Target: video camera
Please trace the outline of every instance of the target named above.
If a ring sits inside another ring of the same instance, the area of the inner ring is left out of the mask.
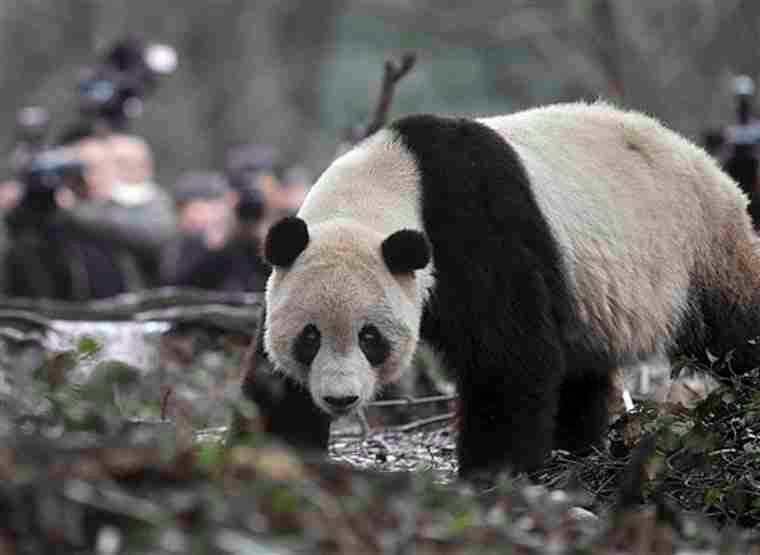
[[[40,213],[53,212],[56,208],[55,195],[58,190],[76,181],[81,181],[84,177],[85,165],[81,162],[76,160],[57,150],[49,150],[35,156],[20,172],[19,180],[23,186],[23,195],[18,206],[31,212]]]
[[[10,162],[15,178],[21,186],[21,196],[19,204],[22,211],[36,213],[49,212],[55,209],[55,193],[64,186],[83,181],[85,168],[82,162],[75,160],[61,148],[50,147],[47,142],[50,120],[47,110],[39,106],[30,106],[20,109],[17,115],[15,134],[16,139]]]
[[[78,87],[80,113],[88,120],[106,125],[113,130],[124,130],[131,119],[141,114],[144,98],[154,91],[159,76],[173,72],[177,65],[177,53],[172,47],[164,44],[146,44],[134,37],[128,37],[116,42],[105,54],[97,64],[82,71]]]
[[[80,118],[79,127],[89,129],[124,130],[131,119],[140,114],[143,99],[155,90],[160,75],[170,73],[177,67],[177,54],[171,46],[160,44],[147,44],[137,38],[130,36],[113,43],[94,65],[83,70],[78,81],[78,95]],[[19,110],[16,121],[16,139],[9,166],[23,187],[22,205],[34,209],[50,209],[58,188],[77,178],[83,178],[84,164],[66,156],[63,150],[50,145],[48,138],[50,126],[50,117],[47,110],[40,106],[28,106]]]

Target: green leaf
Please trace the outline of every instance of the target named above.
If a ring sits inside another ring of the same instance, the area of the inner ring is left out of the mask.
[[[721,439],[720,435],[709,431],[700,423],[696,423],[689,433],[683,439],[683,446],[693,453],[707,453],[717,448],[721,443]]]
[[[210,472],[217,468],[222,464],[224,459],[225,447],[221,442],[214,440],[206,440],[196,443],[196,461],[199,468],[205,471]]]
[[[277,487],[272,493],[271,499],[273,511],[278,514],[290,514],[295,513],[298,508],[298,498],[289,488],[283,487]]]
[[[114,386],[129,386],[138,383],[142,373],[137,369],[130,365],[117,360],[99,362],[93,370],[86,383],[81,386],[80,393],[81,397],[87,399],[101,403],[111,404],[115,402],[114,395]]]
[[[732,404],[736,402],[736,396],[734,392],[729,390],[727,391],[726,391],[722,394],[721,399],[724,403],[730,403]]]
[[[76,350],[80,357],[85,358],[94,356],[102,350],[103,346],[95,337],[84,335],[78,339],[77,343]]]
[[[708,488],[704,493],[704,504],[708,507],[716,506],[720,505],[722,501],[723,493],[720,488],[714,487],[716,488]]]
[[[453,517],[451,521],[449,522],[448,531],[451,535],[458,535],[474,525],[474,519],[471,512],[464,512]]]

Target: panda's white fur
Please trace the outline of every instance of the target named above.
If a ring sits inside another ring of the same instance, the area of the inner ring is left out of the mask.
[[[745,308],[760,285],[760,258],[746,209],[747,199],[706,153],[644,114],[622,111],[600,102],[550,106],[477,121],[497,132],[515,151],[529,179],[531,192],[548,226],[561,258],[561,271],[572,295],[588,351],[602,353],[602,364],[627,364],[643,358],[666,355],[674,348],[679,332],[696,307],[690,293],[697,283],[717,287],[728,302]],[[265,348],[276,368],[307,385],[315,403],[326,411],[336,412],[323,401],[325,397],[358,397],[350,409],[371,399],[383,384],[396,378],[408,364],[417,343],[424,309],[439,277],[435,257],[447,244],[433,245],[432,262],[421,271],[400,275],[390,273],[380,252],[383,239],[402,228],[428,233],[420,207],[422,201],[420,164],[394,128],[381,130],[333,163],[313,186],[298,215],[308,226],[308,245],[289,266],[275,267],[266,290]],[[501,455],[483,438],[460,444],[460,462],[464,457],[469,470],[505,461],[528,469],[547,446],[526,446],[523,457],[519,443],[530,441],[525,430]],[[391,340],[391,355],[380,368],[372,368],[357,345],[357,331],[369,321]],[[292,343],[306,322],[314,322],[322,333],[323,345],[308,369],[293,359]],[[489,340],[481,348],[501,350],[500,356],[519,349],[513,337],[503,337],[504,347]],[[494,298],[489,310],[508,318],[510,308]],[[460,366],[470,364],[467,351],[454,353]],[[451,175],[467,177],[467,168],[458,162]],[[467,323],[477,345],[478,335],[480,322]],[[480,291],[463,291],[462,303],[474,298]],[[560,336],[569,338],[578,330],[562,329]],[[437,215],[439,225],[445,225],[446,213]],[[555,370],[541,369],[541,380]],[[493,257],[511,257],[508,252],[493,253]],[[440,167],[450,162],[442,155]]]
[[[604,338],[610,349],[622,354],[665,354],[687,308],[687,292],[694,267],[704,272],[733,270],[719,280],[739,295],[749,291],[747,283],[758,283],[756,274],[734,266],[736,261],[715,259],[723,255],[716,247],[716,241],[735,242],[737,237],[745,241],[747,267],[760,267],[757,251],[748,247],[758,242],[745,215],[747,198],[703,150],[639,112],[622,112],[602,102],[590,105],[579,103],[538,108],[513,115],[480,120],[504,136],[520,156],[530,176],[535,196],[563,249],[569,274],[577,293],[583,319]]]

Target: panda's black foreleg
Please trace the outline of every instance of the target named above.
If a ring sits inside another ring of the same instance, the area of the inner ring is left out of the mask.
[[[608,427],[610,418],[609,401],[612,388],[610,369],[612,365],[603,363],[595,364],[588,360],[576,375],[570,371],[561,388],[559,410],[555,435],[555,447],[577,453],[582,453],[592,446],[599,444]]]
[[[513,471],[527,471],[540,467],[551,450],[565,364],[563,346],[550,308],[551,303],[540,279],[523,280],[525,290],[509,306],[509,317],[487,322],[481,321],[477,328],[478,337],[473,339],[466,356],[454,361],[459,373],[459,390],[461,402],[460,429],[458,448],[460,476],[466,477],[484,472],[489,473],[507,468]]]
[[[315,405],[307,389],[289,378],[275,372],[263,348],[263,328],[260,328],[256,338],[247,354],[244,378],[241,384],[241,391],[244,397],[256,404],[260,414],[263,431],[298,448],[326,453],[328,448],[331,418]]]
[[[528,471],[539,468],[551,451],[559,402],[559,388],[563,363],[561,350],[535,342],[530,350],[524,344],[511,349],[511,364],[494,366],[481,365],[460,379],[461,410],[458,449],[460,476],[466,477],[508,469],[514,471]]]

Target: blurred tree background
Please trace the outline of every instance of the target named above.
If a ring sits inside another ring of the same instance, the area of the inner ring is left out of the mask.
[[[469,115],[488,115],[560,100],[607,98],[655,115],[695,140],[703,128],[723,124],[734,118],[729,79],[738,72],[757,77],[760,65],[755,45],[760,29],[760,3],[756,0],[660,0],[656,2],[630,2],[626,0],[527,0],[442,3],[434,0],[171,0],[164,2],[141,0],[3,0],[0,4],[0,75],[2,144],[7,152],[12,148],[15,113],[21,106],[37,104],[49,108],[55,130],[76,119],[76,89],[79,72],[113,41],[132,31],[147,40],[172,44],[180,55],[178,71],[164,79],[134,128],[149,140],[155,151],[161,183],[170,183],[187,168],[220,168],[226,148],[240,143],[268,143],[280,148],[288,162],[304,164],[316,174],[328,164],[346,129],[368,117],[378,93],[384,59],[412,49],[418,56],[418,63],[398,89],[393,115],[421,111]]]

